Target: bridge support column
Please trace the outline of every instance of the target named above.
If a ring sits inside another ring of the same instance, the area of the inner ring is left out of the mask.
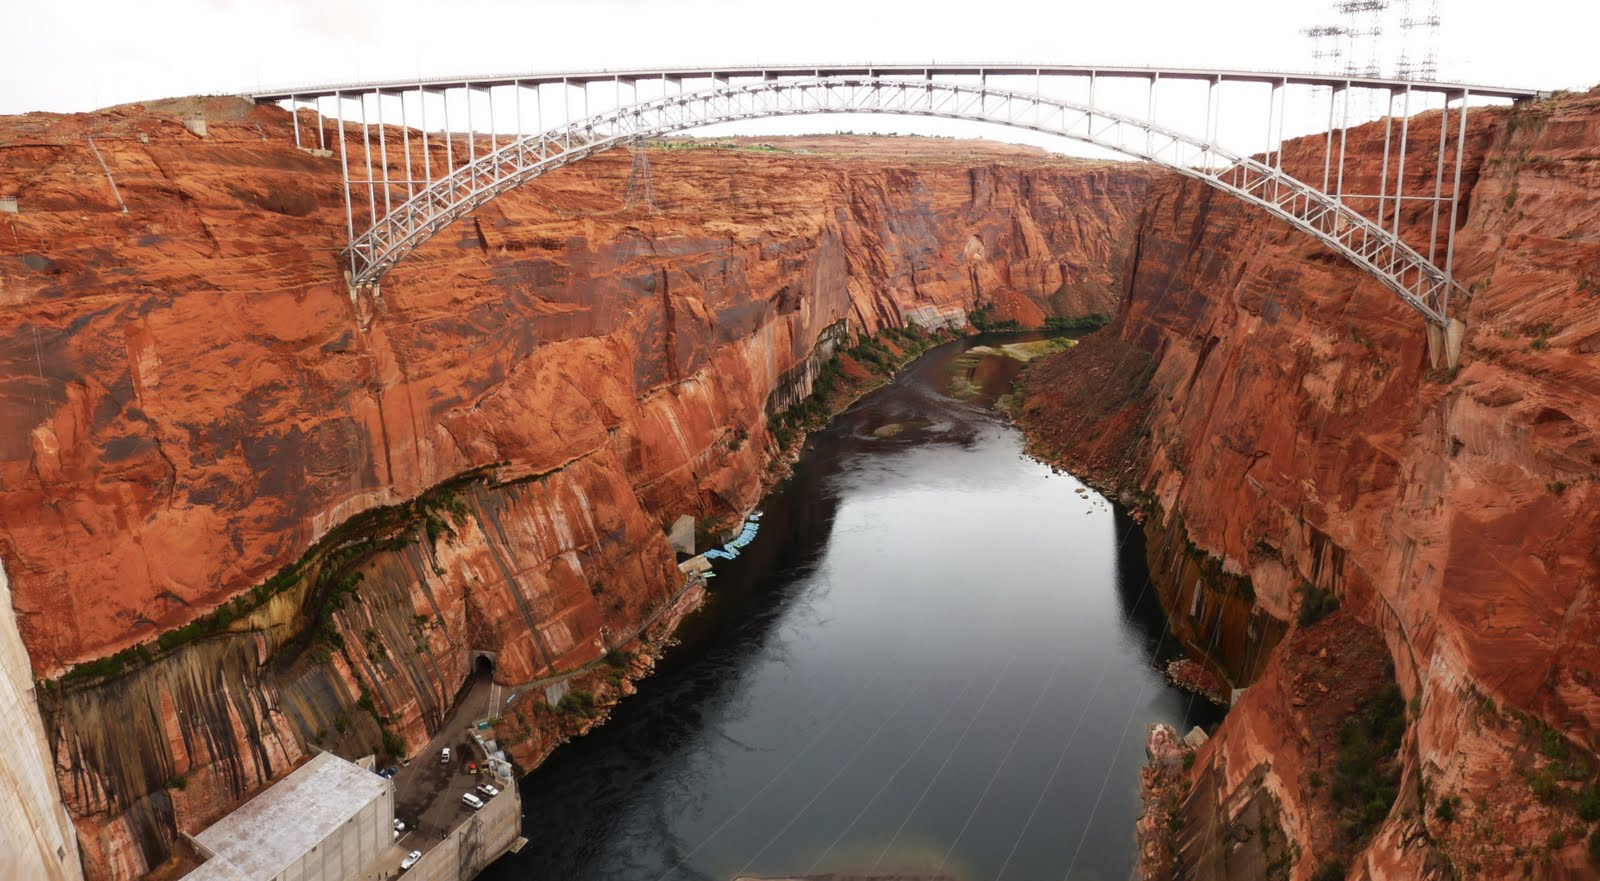
[[[1432,368],[1438,369],[1443,361],[1445,368],[1452,369],[1458,367],[1465,334],[1465,324],[1458,319],[1451,318],[1447,326],[1442,327],[1431,323],[1426,324],[1429,361]]]

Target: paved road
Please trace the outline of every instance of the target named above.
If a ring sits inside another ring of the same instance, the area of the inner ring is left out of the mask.
[[[489,674],[481,673],[475,675],[467,692],[456,705],[440,730],[395,776],[395,815],[408,826],[398,843],[404,851],[417,850],[426,852],[473,810],[461,801],[461,794],[472,791],[477,784],[492,781],[482,770],[484,757],[469,733],[470,723],[484,716],[492,685]],[[440,761],[440,751],[446,747],[451,749],[450,762]],[[468,763],[476,763],[481,772],[476,776],[468,772]]]
[[[635,628],[623,634],[620,639],[612,637],[607,640],[608,644],[625,645],[634,639],[668,612],[673,610],[688,591],[697,586],[704,585],[705,580],[697,571],[687,574],[684,584],[671,597]],[[509,687],[503,690],[506,702],[512,697],[535,689],[542,690],[551,685],[593,670],[610,661],[605,654],[573,669]]]

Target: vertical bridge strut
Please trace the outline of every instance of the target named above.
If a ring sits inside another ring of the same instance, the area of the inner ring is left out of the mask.
[[[1378,279],[1427,322],[1432,358],[1455,364],[1463,328],[1450,306],[1466,294],[1452,277],[1470,104],[1536,99],[1535,90],[1339,75],[1182,69],[971,64],[894,66],[795,66],[499,75],[464,79],[359,83],[254,93],[251,97],[315,112],[318,149],[329,146],[323,118],[335,124],[349,238],[348,269],[352,289],[371,284],[436,232],[527,179],[616,146],[634,145],[634,163],[624,203],[652,208],[645,140],[709,125],[768,117],[836,113],[906,115],[968,120],[1045,133],[1168,167],[1254,204],[1316,239]],[[1374,194],[1346,172],[1351,127],[1378,119],[1351,119],[1353,91],[1380,97],[1384,165]],[[1407,177],[1408,150],[1433,146],[1410,137],[1411,111],[1432,101],[1441,111],[1430,193]],[[1285,135],[1320,134],[1320,163],[1298,150],[1296,166],[1321,171],[1321,187],[1309,184],[1286,171],[1282,145]],[[1320,119],[1316,93],[1326,89],[1326,118]],[[523,129],[525,109],[531,102],[532,134]],[[1396,95],[1404,98],[1398,126],[1393,115]],[[1429,209],[1424,222],[1413,209],[1421,203]],[[295,141],[304,148],[296,112]]]

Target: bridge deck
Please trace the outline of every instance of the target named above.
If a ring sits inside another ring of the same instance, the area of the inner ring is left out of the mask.
[[[344,93],[459,87],[467,83],[479,88],[520,85],[526,87],[548,84],[580,84],[660,78],[675,82],[687,79],[712,79],[814,76],[930,77],[935,76],[1010,76],[1021,75],[1124,78],[1243,82],[1267,84],[1328,86],[1422,92],[1517,100],[1535,98],[1544,93],[1537,89],[1452,82],[1419,81],[1391,78],[1217,68],[1178,68],[973,62],[952,64],[760,65],[511,73],[292,85],[245,94],[257,101],[324,98]]]

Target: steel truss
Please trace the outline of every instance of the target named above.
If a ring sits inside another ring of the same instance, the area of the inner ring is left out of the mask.
[[[317,111],[317,146],[332,149],[322,125],[324,100],[334,101],[339,156],[344,171],[351,286],[372,285],[408,254],[451,223],[527,180],[617,146],[720,123],[784,116],[848,113],[923,116],[990,123],[1063,137],[1162,165],[1254,204],[1316,239],[1380,280],[1436,329],[1449,328],[1451,295],[1464,293],[1451,277],[1467,104],[1475,88],[1490,97],[1520,100],[1536,92],[1434,83],[1406,83],[1278,74],[1119,69],[1105,75],[1148,79],[1149,107],[1144,119],[1095,105],[1096,71],[1087,70],[1088,101],[1048,96],[1038,84],[1045,72],[1034,68],[1034,91],[992,88],[983,69],[974,84],[935,75],[969,75],[964,67],[946,72],[923,68],[920,77],[899,72],[770,71],[742,84],[709,71],[710,88],[684,92],[685,73],[658,72],[574,76],[584,104],[577,119],[547,129],[542,125],[548,84],[559,88],[562,119],[572,119],[572,82],[546,75],[482,82],[356,85],[252,96],[286,103],[295,111],[308,99]],[[1401,116],[1400,166],[1389,193],[1389,132],[1394,118],[1385,115],[1385,161],[1375,220],[1352,208],[1347,199],[1371,203],[1372,195],[1344,195],[1344,128],[1338,130],[1338,177],[1328,180],[1334,154],[1334,104],[1342,95],[1347,127],[1350,88],[1378,89],[1410,101],[1413,90],[1445,95],[1433,196],[1402,194],[1408,116]],[[1289,108],[1283,87],[1327,84],[1329,124],[1323,186],[1317,188],[1282,171],[1278,145]],[[1264,117],[1271,147],[1254,157],[1218,144],[1221,109],[1215,88],[1229,78],[1271,86]],[[1164,78],[1208,82],[1205,134],[1194,136],[1156,122],[1157,89]],[[1400,239],[1401,201],[1430,203],[1434,227],[1426,258]],[[517,134],[502,140],[494,124],[494,87],[513,89]],[[1443,193],[1446,132],[1456,122],[1455,187]],[[592,84],[609,82],[613,107],[592,116],[587,110]],[[360,145],[348,144],[344,114],[347,101],[359,101]],[[451,133],[449,93],[452,88],[465,102],[467,130]],[[539,133],[522,136],[524,94],[531,87]],[[401,132],[387,134],[383,119],[385,99],[399,101]],[[429,132],[428,95],[438,95],[444,111],[443,132]],[[488,146],[479,148],[483,133],[472,124],[474,102],[489,111]],[[1441,212],[1447,225],[1446,266],[1437,265],[1434,254]],[[446,174],[436,177],[429,136],[444,140]],[[404,168],[393,167],[387,151],[396,137],[404,143]],[[423,179],[414,178],[412,142],[421,142]],[[660,97],[638,101],[641,83],[658,83]],[[420,114],[417,131],[406,120],[408,96]],[[366,110],[375,103],[378,133],[374,145]],[[369,228],[358,232],[357,213],[371,217]],[[1448,114],[1451,97],[1460,102],[1454,120]],[[295,133],[300,143],[301,116],[295,112]]]

